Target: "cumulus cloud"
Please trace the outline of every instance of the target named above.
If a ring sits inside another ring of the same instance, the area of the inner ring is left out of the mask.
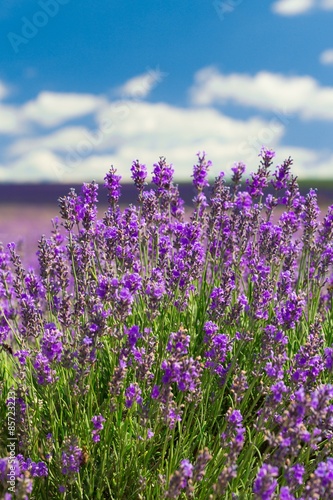
[[[0,180],[6,182],[8,181],[21,183],[28,182],[38,182],[42,180],[48,180],[56,182],[56,173],[54,170],[54,165],[58,157],[48,150],[39,150],[37,151],[30,151],[29,153],[22,156],[13,161],[3,162],[0,166]]]
[[[17,107],[9,105],[1,104],[0,102],[0,134],[9,135],[19,135],[25,131],[26,127],[22,119],[20,111]]]
[[[69,120],[85,116],[95,112],[104,103],[104,99],[98,96],[89,94],[61,93],[49,92],[45,91],[40,93],[37,98],[26,103],[21,110],[22,115],[25,120],[34,122],[46,127],[52,127],[63,123]]]
[[[140,75],[134,77],[130,79],[117,89],[116,93],[124,98],[128,98],[143,99],[147,97],[155,86],[163,80],[168,74],[161,72],[158,68],[156,69],[150,70]]]
[[[286,113],[294,114],[305,120],[317,119],[322,120],[333,120],[333,87],[323,87],[313,78],[309,76],[288,76],[262,71],[253,76],[245,74],[237,74],[225,75],[219,72],[215,68],[210,67],[200,70],[195,77],[195,83],[190,92],[191,99],[193,104],[205,106],[230,102],[240,105],[266,111],[274,112],[281,110]]]
[[[23,182],[40,181],[63,182],[79,182],[95,180],[101,182],[110,165],[114,164],[125,181],[130,181],[130,167],[133,160],[137,158],[146,163],[150,172],[160,156],[164,155],[174,165],[177,181],[189,181],[197,151],[205,150],[213,163],[210,175],[212,179],[222,171],[229,173],[234,161],[244,161],[248,166],[248,172],[257,168],[258,154],[262,145],[275,148],[279,154],[295,156],[295,173],[309,176],[316,165],[316,176],[328,174],[333,167],[333,155],[314,150],[283,146],[287,143],[286,132],[297,123],[297,115],[303,118],[332,119],[332,88],[322,87],[311,77],[290,77],[263,72],[253,76],[239,74],[223,75],[213,68],[205,68],[196,74],[194,84],[191,90],[192,106],[182,107],[168,104],[147,102],[128,90],[128,98],[122,97],[112,101],[101,96],[43,92],[35,99],[17,107],[0,104],[0,131],[8,135],[8,147],[3,149],[0,167],[0,180]],[[253,116],[246,119],[229,117],[216,104],[231,102],[254,108]],[[71,125],[66,122],[75,117],[82,117],[89,114],[94,118],[95,126],[90,129],[81,125]],[[269,111],[265,118],[260,115],[260,111]]]
[[[13,157],[28,153],[32,150],[49,150],[55,152],[65,151],[69,148],[77,146],[89,133],[89,130],[85,127],[80,126],[74,127],[66,127],[66,126],[49,134],[32,137],[26,137],[18,139],[7,148],[7,153]]]
[[[320,62],[324,65],[332,65],[333,63],[333,49],[327,49],[320,54]]]
[[[293,16],[303,14],[308,12],[314,9],[327,10],[333,10],[333,0],[278,0],[273,3],[272,8],[273,12],[280,15],[289,16]]]
[[[44,169],[45,180],[51,180],[50,175],[55,175],[63,182],[90,180],[98,171],[102,177],[112,162],[121,169],[122,174],[126,180],[130,180],[130,164],[137,157],[151,165],[162,155],[168,156],[169,161],[177,161],[177,179],[188,180],[192,172],[192,163],[198,150],[206,149],[215,160],[216,170],[212,170],[211,175],[217,175],[224,165],[231,166],[237,159],[256,159],[263,142],[268,141],[273,145],[279,142],[284,133],[284,124],[275,119],[265,120],[255,117],[245,120],[233,119],[212,108],[201,109],[181,108],[161,103],[134,102],[128,101],[116,101],[97,113],[96,117],[97,125],[95,129],[88,130],[84,127],[66,127],[41,137],[17,140],[6,150],[10,161],[31,151],[40,152],[50,151],[53,155],[52,169]],[[94,163],[98,168],[94,169]]]

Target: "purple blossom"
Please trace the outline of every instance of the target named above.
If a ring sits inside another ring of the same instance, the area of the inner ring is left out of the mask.
[[[292,161],[290,157],[288,159],[284,161],[282,165],[278,165],[274,173],[274,178],[271,182],[271,183],[275,189],[276,190],[286,189],[290,178],[290,170],[292,163]]]
[[[295,328],[297,323],[300,319],[303,313],[303,309],[306,304],[304,298],[301,294],[297,295],[296,292],[292,291],[287,298],[284,303],[279,308],[276,312],[277,319],[279,324],[283,326],[284,328],[289,329]]]
[[[173,181],[173,169],[162,156],[154,166],[153,179],[155,190],[145,191],[147,168],[137,160],[131,165],[132,178],[139,192],[139,207],[119,208],[120,178],[113,167],[105,178],[110,206],[102,221],[97,221],[97,183],[84,184],[79,197],[74,190],[60,200],[62,228],[55,221],[51,237],[39,241],[40,275],[23,269],[18,247],[11,243],[6,251],[0,244],[0,350],[11,365],[14,359],[19,383],[15,398],[16,426],[20,450],[41,450],[49,465],[19,456],[14,465],[17,488],[27,481],[24,492],[18,489],[17,496],[26,498],[34,478],[54,475],[52,468],[59,468],[66,477],[58,489],[70,496],[70,486],[86,460],[78,437],[66,438],[68,429],[43,443],[35,441],[30,419],[48,387],[35,387],[37,398],[25,391],[31,364],[38,384],[43,386],[57,382],[57,371],[65,375],[80,407],[91,388],[92,375],[99,376],[99,362],[108,377],[111,419],[121,417],[121,406],[126,407],[122,419],[137,419],[143,430],[141,441],[147,441],[159,432],[151,444],[158,448],[161,436],[166,438],[165,460],[172,464],[168,435],[177,437],[172,446],[182,446],[181,432],[191,432],[191,425],[203,425],[202,432],[187,450],[189,458],[181,461],[166,488],[168,498],[205,496],[214,476],[213,494],[218,498],[243,494],[263,499],[333,498],[333,459],[329,456],[333,435],[333,386],[326,383],[333,371],[333,349],[330,330],[333,274],[333,204],[321,223],[315,190],[302,197],[296,179],[290,172],[290,158],[270,172],[275,152],[262,147],[258,170],[250,175],[245,192],[240,187],[246,165],[237,162],[232,169],[234,185],[228,186],[222,173],[216,178],[210,199],[207,192],[209,163],[201,152],[193,171],[193,183],[197,191],[192,215],[184,214],[183,201]],[[194,463],[196,444],[209,441],[209,431],[222,440],[220,451],[216,442],[207,485],[194,485],[203,479],[210,456],[208,450],[199,453]],[[253,484],[242,484],[241,473],[252,438],[254,445],[249,479],[259,469]],[[91,418],[91,445],[100,441],[105,420],[101,414]],[[103,382],[95,387],[103,413],[107,402]],[[9,460],[0,459],[0,480],[5,480]],[[138,494],[145,496],[143,480],[138,476]],[[45,436],[49,425],[45,412],[41,435]],[[260,200],[269,186],[282,193],[269,194]],[[100,453],[100,446],[92,446],[92,453]],[[189,327],[177,330],[181,321]],[[202,396],[206,399],[204,407],[199,406]]]
[[[242,176],[246,169],[246,165],[242,162],[237,162],[239,163],[235,163],[233,167],[231,169],[233,173],[232,179],[230,180],[236,184],[238,184],[241,180]]]
[[[182,490],[187,489],[189,485],[189,479],[191,479],[193,474],[193,466],[189,460],[185,459],[181,461],[179,470],[172,475],[170,479],[169,487],[165,494],[166,498],[171,498],[173,499],[178,498]]]
[[[269,500],[273,499],[274,495],[277,485],[277,480],[275,479],[278,475],[278,468],[274,466],[267,464],[263,464],[258,473],[253,485],[253,491],[256,497],[261,500]]]
[[[243,211],[247,214],[249,214],[249,211],[252,205],[252,199],[249,193],[244,191],[239,191],[236,196],[235,202],[235,206],[238,210]]]
[[[158,188],[158,192],[162,193],[169,190],[171,186],[174,172],[172,165],[167,165],[165,157],[160,157],[159,162],[154,164],[154,167],[152,181]]]
[[[28,350],[19,350],[13,355],[18,358],[19,362],[22,366],[26,365],[26,361],[30,353]]]
[[[104,421],[105,423],[105,418],[101,415],[96,415],[98,416],[93,416],[91,420],[93,424],[94,428],[92,432],[92,438],[95,443],[100,441],[100,431],[104,428],[103,423]]]
[[[204,325],[205,338],[204,341],[207,342],[208,342],[210,337],[217,333],[218,329],[218,325],[212,321],[207,321]]]
[[[282,401],[283,395],[284,394],[288,392],[288,389],[284,382],[280,380],[275,384],[273,384],[270,388],[272,392],[273,398],[273,399],[276,403],[280,403]]]
[[[152,399],[158,399],[160,392],[160,390],[158,386],[156,385],[154,385],[152,389],[151,395]]]
[[[210,166],[212,165],[211,161],[206,161],[205,156],[207,155],[203,150],[202,155],[199,151],[197,154],[198,158],[198,162],[193,168],[193,184],[198,191],[202,191],[204,188],[209,186],[207,178],[207,174]]]
[[[325,357],[324,356],[325,362],[325,368],[330,371],[333,371],[333,347],[329,347],[324,349]]]
[[[62,466],[61,471],[63,475],[68,475],[70,476],[79,473],[81,466],[83,462],[83,454],[82,449],[78,446],[78,442],[77,438],[73,437],[74,438],[69,438],[65,441],[61,455],[61,464]]]
[[[41,343],[41,351],[44,356],[51,362],[56,361],[60,361],[62,356],[63,351],[63,347],[62,343],[60,339],[61,339],[63,335],[56,327],[53,323],[45,324],[44,334]]]
[[[108,174],[105,176],[104,181],[105,179],[104,187],[107,189],[108,193],[108,197],[109,203],[113,206],[115,206],[118,202],[120,197],[121,189],[120,183],[121,177],[121,176],[116,175],[116,171],[117,171],[112,165]]]
[[[306,498],[319,498],[324,500],[328,500],[332,498],[333,490],[333,458],[329,457],[326,462],[320,462],[314,472],[310,479],[307,483],[305,487]]]
[[[290,467],[289,467],[285,473],[285,476],[289,486],[293,488],[303,484],[303,478],[305,471],[305,467],[301,464],[296,464]]]
[[[139,404],[140,405],[142,405],[143,401],[141,395],[141,390],[137,383],[133,383],[126,389],[125,394],[125,399],[126,397],[125,404],[126,408],[131,408],[132,406],[135,402]]]
[[[128,343],[130,347],[131,348],[136,345],[137,341],[142,337],[142,335],[139,330],[139,328],[137,325],[133,325],[132,327],[128,329],[125,326],[125,334],[127,335],[128,339]]]
[[[271,161],[275,154],[275,153],[269,150],[262,148],[260,155],[262,159],[259,167],[257,172],[251,174],[251,179],[247,179],[246,183],[249,194],[252,198],[256,198],[263,195],[263,189],[267,187],[268,185],[269,170],[268,169],[271,164]]]
[[[177,333],[171,333],[168,341],[167,350],[170,354],[168,358],[162,361],[161,367],[164,372],[162,379],[163,384],[168,384],[176,383],[180,391],[192,393],[194,395],[199,399],[200,389],[200,382],[202,370],[202,366],[198,359],[197,361],[191,357],[186,357],[188,350],[190,339],[185,330],[181,328]]]
[[[103,428],[103,422],[105,422],[105,418],[101,415],[96,415],[98,416],[93,416],[91,420],[93,424],[95,430],[102,430]]]
[[[36,372],[38,384],[42,385],[46,385],[55,382],[55,371],[51,368],[49,359],[44,355],[42,353],[38,353],[35,358],[34,363],[33,361],[33,366]]]
[[[44,462],[40,462],[36,463],[33,462],[31,465],[30,474],[31,472],[32,477],[44,477],[48,475],[48,470],[47,466]]]
[[[285,486],[281,488],[280,493],[280,500],[296,500],[296,497],[290,493],[289,487]]]
[[[142,191],[147,182],[145,182],[147,175],[147,169],[145,164],[140,164],[138,159],[137,161],[133,161],[131,168],[132,175],[131,176],[134,181],[135,185],[139,190],[140,191]]]
[[[147,431],[147,438],[148,440],[152,438],[154,435],[154,431],[153,433],[152,429],[149,428]]]

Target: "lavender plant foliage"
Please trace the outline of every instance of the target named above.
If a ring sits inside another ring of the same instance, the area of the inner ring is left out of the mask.
[[[152,185],[149,189],[147,166],[135,159],[130,170],[138,195],[138,205],[120,206],[121,179],[113,166],[103,179],[110,206],[100,221],[97,216],[98,184],[86,182],[78,194],[73,190],[59,200],[61,221],[55,219],[50,234],[40,237],[38,248],[39,270],[25,269],[17,245],[0,245],[0,419],[5,423],[0,430],[0,498],[123,498],[135,500],[145,498],[194,498],[200,500],[225,498],[292,499],[332,498],[333,414],[332,372],[333,368],[333,204],[324,216],[319,211],[317,191],[311,190],[304,197],[293,174],[291,157],[274,167],[274,151],[262,147],[257,171],[252,172],[241,162],[233,164],[229,181],[223,171],[213,179],[208,175],[211,164],[205,152],[199,152],[193,170],[193,211],[189,214],[173,179],[174,169],[163,156],[153,165]],[[6,444],[13,437],[13,452]]]

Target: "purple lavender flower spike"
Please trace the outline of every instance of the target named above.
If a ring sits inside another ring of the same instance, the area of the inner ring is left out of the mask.
[[[114,208],[117,204],[119,200],[121,191],[120,180],[121,180],[121,176],[116,175],[116,169],[115,169],[112,164],[111,167],[108,173],[105,177],[104,180],[105,180],[104,187],[107,189],[108,193],[108,198],[110,205]]]
[[[168,191],[171,186],[174,172],[172,165],[167,165],[165,157],[160,157],[159,162],[154,164],[154,167],[152,181],[157,187],[159,193],[164,193]]]
[[[263,464],[258,473],[253,486],[253,492],[258,500],[270,500],[274,498],[274,494],[277,486],[277,482],[276,478],[278,475],[278,468],[267,464]]]
[[[132,175],[131,176],[134,181],[135,185],[140,192],[143,190],[145,185],[146,185],[147,169],[145,164],[140,164],[139,160],[135,160],[137,161],[133,161],[131,168]]]

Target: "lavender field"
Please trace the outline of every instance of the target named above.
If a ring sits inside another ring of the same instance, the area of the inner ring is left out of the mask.
[[[38,241],[42,234],[49,234],[51,229],[51,219],[58,215],[58,207],[54,205],[47,206],[43,205],[34,205],[28,204],[22,205],[12,204],[0,205],[0,239],[3,243],[16,242],[22,250],[22,257],[26,265],[31,265],[36,266],[37,262],[36,254],[38,247]]]
[[[26,267],[32,267],[36,268],[38,264],[36,253],[38,249],[38,242],[43,234],[50,235],[53,226],[51,221],[59,216],[59,209],[57,201],[52,204],[35,204],[29,203],[17,204],[0,204],[0,241],[4,244],[11,242],[15,242],[18,246],[22,260]],[[98,208],[99,212],[102,216],[107,207],[105,205]],[[36,190],[36,198],[38,198],[38,190]]]
[[[3,207],[2,231],[10,236],[21,230],[28,239],[26,255],[14,243],[0,248],[0,418],[4,424],[0,430],[0,493],[4,499],[178,499],[331,500],[333,494],[333,205],[327,204],[329,195],[319,203],[316,191],[311,188],[303,194],[292,172],[292,158],[274,165],[275,152],[262,147],[257,168],[235,162],[228,185],[223,172],[210,184],[207,177],[211,164],[202,152],[193,168],[192,185],[194,192],[192,207],[186,206],[173,179],[173,168],[163,157],[153,166],[151,187],[147,188],[148,168],[136,160],[130,169],[137,194],[137,204],[122,205],[120,177],[112,166],[100,188],[93,182],[84,184],[79,192],[64,193],[59,202],[59,222],[48,232],[49,209]],[[43,228],[35,272],[22,262],[31,259],[40,223]],[[108,206],[97,211],[98,189],[107,192]],[[27,225],[23,213],[34,221]]]

